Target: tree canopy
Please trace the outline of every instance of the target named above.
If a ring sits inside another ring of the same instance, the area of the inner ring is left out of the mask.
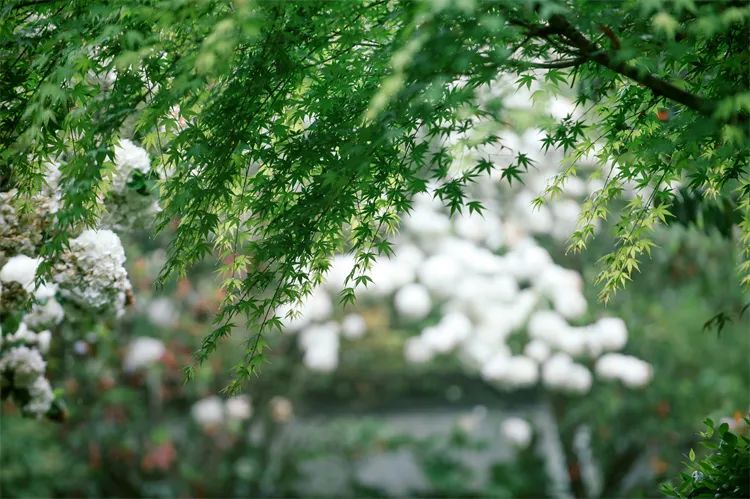
[[[7,0],[0,9],[0,124],[0,186],[17,188],[19,206],[43,187],[46,161],[61,160],[63,199],[53,227],[46,235],[45,252],[51,259],[64,248],[70,232],[96,224],[102,194],[108,189],[114,145],[126,134],[154,153],[162,178],[160,226],[177,225],[161,279],[181,273],[210,253],[219,257],[226,296],[214,329],[206,337],[196,359],[202,362],[237,325],[249,329],[246,355],[235,371],[234,389],[256,370],[263,357],[264,331],[281,325],[280,305],[297,303],[324,279],[331,254],[345,248],[357,256],[342,301],[354,300],[354,286],[368,284],[367,271],[377,255],[392,251],[386,236],[399,228],[399,214],[409,212],[413,195],[430,190],[454,212],[483,210],[463,189],[475,179],[496,169],[507,182],[521,181],[534,161],[501,143],[498,132],[507,125],[502,98],[490,90],[506,77],[519,87],[542,83],[548,91],[574,96],[577,111],[546,125],[545,148],[561,148],[566,154],[565,166],[537,202],[556,195],[582,159],[595,162],[604,187],[588,199],[569,248],[582,251],[599,221],[616,212],[617,245],[605,256],[599,280],[604,301],[626,282],[652,245],[648,234],[687,201],[724,207],[738,228],[730,230],[744,256],[739,278],[750,285],[750,189],[748,119],[750,115],[750,7],[746,1],[656,0],[426,0],[422,1],[124,0]],[[628,185],[636,189],[620,209],[613,209]]]

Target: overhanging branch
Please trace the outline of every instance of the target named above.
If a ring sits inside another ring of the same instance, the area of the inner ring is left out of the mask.
[[[715,106],[714,102],[681,89],[669,82],[648,73],[644,73],[634,66],[625,62],[615,60],[610,53],[602,49],[592,42],[563,16],[557,14],[550,17],[548,25],[541,29],[545,35],[554,34],[562,37],[572,47],[576,48],[580,56],[587,60],[595,62],[650,89],[654,94],[677,102],[703,115],[712,116]]]
[[[587,61],[584,57],[577,58],[546,62],[538,62],[518,60],[512,59],[506,62],[512,65],[522,68],[556,69],[575,67],[580,65]]]

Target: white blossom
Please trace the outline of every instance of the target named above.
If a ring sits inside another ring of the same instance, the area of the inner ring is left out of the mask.
[[[410,319],[423,319],[430,312],[432,304],[430,296],[426,288],[420,284],[416,283],[412,283],[401,288],[396,294],[394,300],[394,304],[397,311],[401,315]]]
[[[653,370],[650,364],[642,360],[632,356],[616,353],[607,353],[598,359],[595,366],[595,371],[597,375],[603,379],[610,380],[619,380],[625,385],[630,388],[639,388],[644,386],[650,382],[653,374]]]
[[[450,221],[447,216],[442,213],[436,211],[428,204],[432,201],[421,202],[416,198],[414,209],[404,221],[404,226],[407,231],[425,239],[432,239],[449,233],[450,229]]]
[[[293,415],[293,406],[291,402],[288,398],[281,396],[273,396],[269,402],[271,410],[272,419],[276,422],[281,424],[289,422]]]
[[[338,365],[339,338],[338,333],[339,326],[334,322],[329,322],[322,325],[316,325],[310,326],[301,332],[299,338],[299,342],[304,351],[303,362],[309,369],[324,372],[332,372]]]
[[[517,417],[511,417],[504,420],[501,425],[501,432],[505,440],[509,442],[515,447],[521,449],[526,449],[532,441],[533,431],[531,425],[524,419]]]
[[[233,420],[240,421],[249,419],[252,415],[252,407],[250,399],[247,395],[240,395],[227,399],[225,403],[226,414],[229,420]]]
[[[0,281],[7,283],[15,282],[20,284],[26,292],[32,292],[35,287],[34,281],[37,268],[41,262],[41,258],[32,258],[25,255],[17,255],[10,258],[0,270]]]
[[[22,345],[10,348],[8,351],[4,352],[0,358],[0,372],[9,372],[13,374],[13,381],[16,386],[21,387],[29,387],[38,377],[43,375],[46,368],[46,363],[37,349]]]
[[[308,319],[312,321],[321,321],[326,319],[331,313],[333,309],[332,301],[328,294],[322,289],[318,287],[308,296],[301,309],[301,314]]]
[[[567,319],[577,319],[583,316],[588,308],[588,304],[583,294],[575,291],[559,291],[554,294],[553,303],[555,310]]]
[[[570,356],[564,353],[557,353],[545,362],[542,367],[542,378],[546,387],[552,390],[581,394],[587,393],[591,389],[592,379],[590,371],[584,366],[573,361]]]
[[[539,376],[537,363],[529,357],[523,356],[507,356],[501,355],[495,357],[482,368],[482,375],[484,379],[495,382],[508,389],[516,389],[529,387],[534,385],[538,380]]]
[[[412,337],[406,340],[405,345],[404,352],[406,360],[410,363],[420,364],[422,363],[429,362],[434,357],[434,353],[421,336],[415,336],[417,337]]]
[[[23,408],[24,411],[37,417],[41,417],[47,413],[51,407],[54,397],[49,381],[44,376],[39,376],[28,386],[29,395],[30,399]]]
[[[125,191],[134,171],[146,174],[150,172],[150,160],[147,152],[142,148],[136,145],[131,141],[127,139],[123,139],[114,149],[115,157],[114,162],[116,167],[112,181],[112,189],[121,193]]]
[[[350,254],[337,254],[331,260],[330,267],[326,275],[326,279],[323,284],[324,288],[334,293],[336,293],[344,289],[345,285],[345,281],[351,272],[356,262],[354,256]]]
[[[29,344],[33,344],[37,342],[37,337],[36,333],[30,330],[26,324],[22,322],[18,326],[17,330],[6,337],[6,340],[10,342],[20,342]]]
[[[591,342],[596,344],[604,351],[614,351],[622,349],[626,345],[628,336],[625,322],[618,318],[606,317],[598,320],[592,329],[591,338]]]
[[[127,293],[131,287],[124,265],[126,256],[119,238],[112,230],[93,230],[89,229],[70,241],[70,251],[64,255],[63,263],[58,266],[55,278],[60,287],[60,294],[82,306],[97,309],[112,308],[118,317],[123,313]]]
[[[41,353],[46,354],[49,350],[52,335],[50,330],[43,330],[37,334],[37,345]]]
[[[215,427],[221,425],[224,421],[224,405],[219,397],[215,396],[210,396],[195,402],[191,408],[191,414],[196,423],[205,428]]]
[[[540,340],[535,339],[527,343],[524,347],[524,354],[529,357],[540,363],[543,362],[550,356],[551,352],[550,348],[547,343]]]
[[[23,321],[30,328],[36,330],[42,329],[55,326],[61,323],[65,315],[64,310],[58,301],[53,298],[49,298],[43,303],[34,303],[29,313],[24,316]]]
[[[341,327],[343,336],[349,339],[354,339],[361,338],[367,332],[367,325],[363,317],[358,314],[353,313],[347,315],[342,321]]]
[[[148,305],[147,313],[152,323],[163,328],[170,328],[174,326],[178,319],[178,314],[171,299],[165,297],[161,297],[151,301]]]
[[[144,368],[156,362],[161,358],[165,351],[165,346],[162,341],[151,337],[137,337],[130,342],[123,364],[123,367],[126,372],[133,372]]]
[[[442,296],[448,295],[460,276],[461,270],[455,259],[443,254],[439,254],[429,257],[422,265],[418,271],[419,280],[432,292]]]

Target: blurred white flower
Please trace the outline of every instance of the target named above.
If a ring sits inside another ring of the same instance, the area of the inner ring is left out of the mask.
[[[639,388],[644,386],[650,382],[653,374],[653,370],[650,364],[642,360],[632,356],[616,353],[607,353],[598,359],[595,366],[595,371],[598,377],[608,380],[619,380],[625,385],[630,388]]]
[[[416,320],[425,318],[430,311],[432,305],[430,296],[427,290],[423,285],[417,283],[413,283],[405,286],[396,293],[394,300],[394,304],[397,312],[405,317]]]
[[[22,322],[17,327],[16,331],[6,337],[6,340],[12,342],[20,342],[30,344],[37,343],[37,335],[32,331],[28,328],[26,324]]]
[[[51,339],[51,333],[48,329],[37,333],[37,344],[40,352],[44,354],[48,352],[50,347]]]
[[[437,325],[428,327],[422,331],[421,336],[428,348],[437,353],[446,353],[455,348],[462,342],[469,337],[472,329],[472,325],[468,318],[459,312],[452,312],[445,315]]]
[[[461,270],[455,259],[443,254],[440,254],[429,257],[422,265],[418,271],[419,280],[432,292],[442,296],[448,295],[451,291],[460,276]]]
[[[515,195],[514,208],[515,212],[524,223],[524,225],[530,232],[540,234],[549,233],[553,226],[553,219],[549,207],[545,205],[537,206],[532,205],[536,194],[529,191],[525,190]]]
[[[41,258],[32,258],[25,255],[17,255],[8,259],[4,266],[0,270],[0,281],[7,283],[15,282],[20,284],[26,292],[32,292],[35,287],[34,281],[37,268],[41,262]]]
[[[330,296],[322,289],[318,286],[307,298],[301,310],[303,316],[312,321],[322,321],[327,319],[333,310],[333,305]]]
[[[561,291],[555,293],[553,299],[552,299],[555,310],[567,319],[577,319],[583,316],[587,310],[588,304],[583,294],[576,291]]]
[[[144,174],[150,173],[150,160],[146,151],[129,140],[124,138],[114,149],[115,157],[114,162],[116,167],[112,182],[112,189],[121,193],[125,191],[134,171],[138,171]]]
[[[531,425],[524,419],[517,417],[511,417],[504,420],[501,425],[501,432],[504,438],[515,447],[521,449],[526,449],[532,441],[533,431]]]
[[[550,344],[555,344],[558,337],[568,331],[570,327],[560,315],[553,311],[549,310],[540,310],[533,313],[529,320],[527,328],[529,336],[534,339],[538,339]]]
[[[550,348],[548,344],[540,340],[535,339],[527,343],[524,347],[524,355],[531,358],[540,363],[544,362],[551,354]]]
[[[274,396],[269,402],[271,409],[271,415],[273,420],[278,423],[283,424],[289,422],[293,416],[293,406],[291,402],[288,398],[281,396]]]
[[[499,352],[492,356],[482,365],[480,373],[483,379],[491,381],[500,380],[504,379],[508,366],[508,361],[510,358],[510,352]]]
[[[423,339],[420,335],[415,337],[411,337],[406,340],[405,345],[404,352],[406,360],[410,363],[416,363],[418,364],[428,362],[434,357],[434,353],[428,344]]]
[[[146,367],[158,361],[162,356],[166,350],[163,342],[155,338],[149,337],[137,337],[130,342],[123,363],[123,367],[126,372],[132,372]]]
[[[604,351],[614,351],[622,349],[626,345],[628,336],[626,325],[622,319],[616,318],[606,317],[598,320],[595,324],[591,331],[592,336],[591,341],[596,343]]]
[[[353,255],[349,254],[336,254],[331,260],[330,267],[326,275],[326,279],[323,284],[324,288],[333,293],[337,293],[344,289],[346,279],[351,272],[355,264],[355,259]]]
[[[151,301],[148,305],[147,313],[150,320],[154,325],[164,328],[169,328],[174,326],[178,319],[178,314],[171,300],[165,297],[160,297]]]
[[[354,339],[361,338],[367,332],[367,325],[363,317],[358,314],[352,313],[344,317],[341,326],[343,336],[349,339]]]
[[[23,318],[23,322],[30,328],[37,331],[56,326],[61,323],[64,318],[65,313],[63,308],[58,301],[53,298],[48,298],[44,303],[38,302],[33,304],[31,310]]]
[[[585,366],[575,363],[570,356],[564,353],[557,353],[545,362],[542,367],[542,378],[545,386],[552,390],[581,394],[587,393],[591,389],[592,380],[591,373]]]
[[[468,338],[472,330],[472,322],[463,314],[460,312],[454,311],[448,313],[442,317],[439,323],[439,327],[443,330],[449,332],[450,335],[455,338],[455,342],[460,342]]]
[[[338,365],[338,360],[339,342],[338,331],[339,325],[332,321],[322,325],[313,325],[308,327],[300,333],[299,342],[304,351],[303,362],[309,369],[324,372],[332,372]]]
[[[250,399],[247,395],[240,395],[227,399],[225,403],[226,414],[229,420],[241,421],[249,419],[252,415],[252,407]]]
[[[380,258],[374,264],[368,276],[373,280],[364,288],[360,289],[366,295],[373,295],[377,297],[382,297],[388,295],[397,289],[413,281],[415,274],[415,270],[410,262],[396,258]]]
[[[413,244],[410,243],[398,244],[398,251],[392,256],[395,258],[403,265],[403,268],[409,268],[410,270],[409,275],[415,275],[416,270],[425,258],[425,253]]]
[[[552,202],[550,206],[554,216],[555,222],[551,232],[552,236],[559,240],[567,240],[573,233],[577,227],[581,211],[580,205],[575,201],[571,199],[563,199]],[[582,193],[585,187],[580,179],[572,176],[572,182],[566,182],[565,189],[569,193],[572,185],[575,190],[576,185]],[[580,182],[577,185],[576,181]]]
[[[572,116],[575,111],[575,105],[567,98],[559,96],[554,96],[549,101],[547,105],[547,109],[552,116],[558,120],[562,120],[568,116]]]
[[[30,400],[23,407],[24,411],[37,417],[38,418],[46,414],[51,407],[54,397],[49,381],[44,376],[38,376],[35,380],[28,388]]]
[[[194,420],[202,427],[207,428],[218,426],[222,424],[224,420],[224,405],[219,397],[215,396],[210,396],[194,403],[191,409],[191,414]]]
[[[26,346],[16,346],[3,353],[0,359],[0,372],[9,372],[13,374],[13,381],[15,386],[20,387],[28,387],[37,380],[37,378],[43,375],[46,368],[46,363],[37,349]]]
[[[43,301],[48,300],[53,298],[57,291],[57,286],[53,284],[42,283],[34,292],[34,296],[36,300]]]
[[[425,204],[423,204],[416,200],[414,210],[403,220],[403,225],[407,231],[425,239],[432,239],[447,234],[450,229],[450,222],[447,216],[442,213],[435,211]]]
[[[531,242],[527,239],[516,244],[512,251],[504,256],[508,261],[508,271],[515,277],[520,280],[527,280],[531,279],[545,271],[552,264],[552,260],[548,252],[544,249]]]
[[[487,238],[492,228],[488,222],[478,213],[468,214],[470,213],[463,213],[458,215],[453,222],[455,227],[456,232],[461,238],[472,241],[475,243],[480,243]]]
[[[586,351],[587,338],[582,331],[576,328],[568,328],[560,333],[555,339],[553,343],[555,347],[571,356],[575,357],[583,355]]]
[[[533,386],[539,380],[538,367],[535,361],[530,358],[523,356],[506,356],[502,354],[494,357],[483,367],[481,374],[485,380],[494,382],[505,388],[512,389],[518,389]]]
[[[467,368],[480,371],[487,362],[494,357],[499,355],[510,356],[510,350],[505,343],[505,336],[496,334],[494,331],[482,328],[477,328],[473,334],[462,343],[459,353],[460,359]]]

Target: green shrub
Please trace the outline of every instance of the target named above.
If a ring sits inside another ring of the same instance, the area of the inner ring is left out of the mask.
[[[728,423],[721,423],[717,429],[711,419],[706,419],[707,430],[701,433],[703,447],[709,448],[710,452],[704,459],[696,460],[695,452],[691,449],[689,456],[690,461],[687,466],[687,470],[680,475],[680,483],[676,485],[669,483],[663,485],[662,490],[667,496],[683,498],[706,497],[750,497],[750,440],[744,435],[740,435],[730,432]]]

